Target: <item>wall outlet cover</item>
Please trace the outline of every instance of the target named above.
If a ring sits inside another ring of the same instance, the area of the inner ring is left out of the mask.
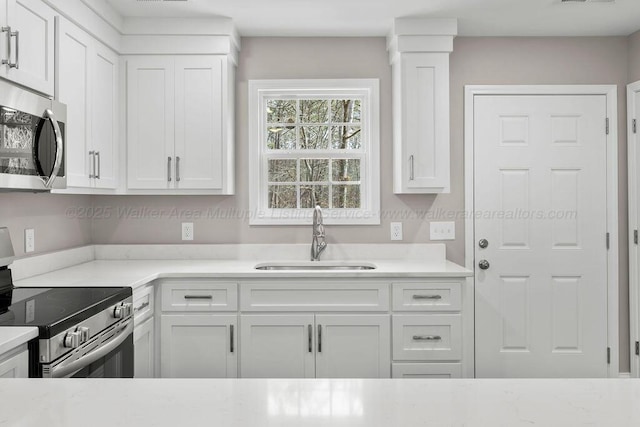
[[[182,223],[182,240],[185,241],[193,241],[194,239],[194,227],[193,223]]]
[[[25,229],[24,233],[24,247],[25,253],[35,252],[35,230],[33,229]]]
[[[455,222],[430,222],[430,241],[451,240],[455,240]]]
[[[402,222],[393,222],[391,223],[390,224],[390,240],[395,241],[402,241],[403,239]]]

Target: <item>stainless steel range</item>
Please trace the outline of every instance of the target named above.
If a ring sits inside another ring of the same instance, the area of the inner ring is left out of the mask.
[[[23,326],[38,326],[39,337],[29,342],[29,376],[51,378],[76,377],[101,377],[106,378],[133,377],[133,339],[132,290],[127,287],[99,287],[17,288],[13,286],[11,271],[8,267],[14,256],[8,230],[0,227],[0,327]]]

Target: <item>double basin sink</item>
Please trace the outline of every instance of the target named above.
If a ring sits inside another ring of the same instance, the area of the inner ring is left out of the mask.
[[[257,270],[270,271],[355,271],[373,270],[377,268],[374,264],[358,262],[319,261],[309,261],[305,262],[272,262],[259,264],[254,267]]]

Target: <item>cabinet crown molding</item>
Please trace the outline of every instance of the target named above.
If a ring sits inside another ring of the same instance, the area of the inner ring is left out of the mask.
[[[389,53],[391,65],[396,61],[399,54],[404,53],[449,53],[453,51],[453,39],[458,34],[457,23],[457,19],[451,18],[434,19],[418,18],[396,18],[393,27],[387,38],[387,49]]]

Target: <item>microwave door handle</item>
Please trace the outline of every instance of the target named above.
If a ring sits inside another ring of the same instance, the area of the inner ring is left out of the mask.
[[[126,325],[121,326],[121,331],[118,337],[101,346],[82,357],[68,364],[62,364],[52,369],[51,374],[51,378],[63,378],[80,370],[101,358],[105,356],[118,347],[127,339],[132,332],[134,324],[132,320],[129,320]]]
[[[53,127],[55,136],[56,146],[56,156],[54,166],[51,174],[45,182],[45,187],[50,189],[57,176],[59,171],[61,167],[63,156],[63,143],[62,134],[58,123],[52,110],[46,109],[44,114],[44,118],[49,120]]]

